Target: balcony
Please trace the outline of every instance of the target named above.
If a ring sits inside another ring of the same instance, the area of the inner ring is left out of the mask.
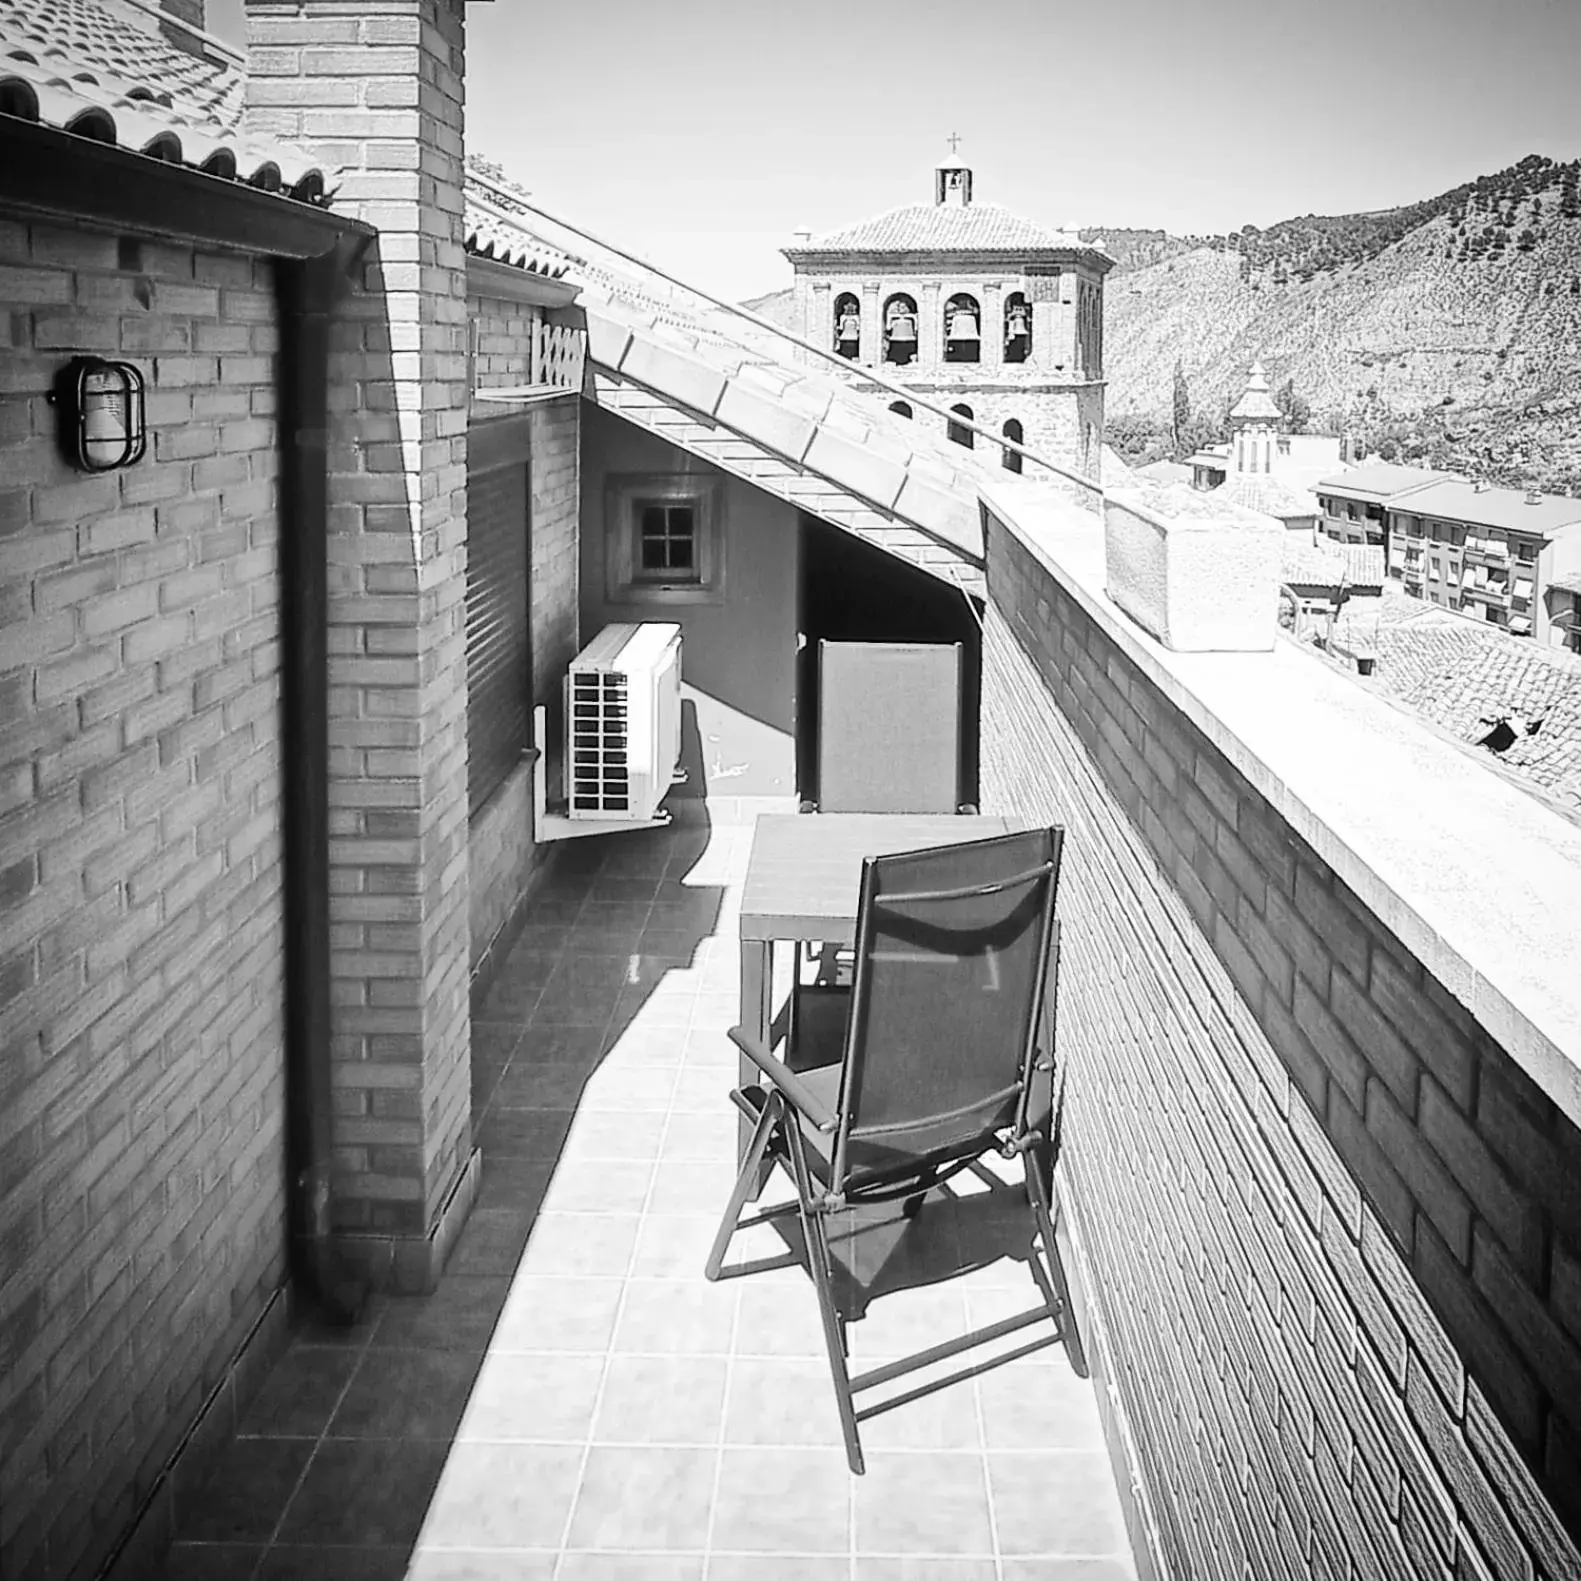
[[[1460,589],[1463,598],[1506,607],[1511,602],[1511,591],[1508,582],[1493,582],[1479,583],[1475,581],[1462,582]]]
[[[1503,541],[1488,539],[1479,540],[1469,536],[1464,540],[1463,551],[1467,562],[1496,566],[1506,566],[1510,563],[1511,555],[1509,543]]]

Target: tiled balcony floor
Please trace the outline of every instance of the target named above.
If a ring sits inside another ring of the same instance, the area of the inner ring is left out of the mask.
[[[168,1577],[438,1581],[844,1579],[851,1581],[1128,1581],[1133,1574],[1092,1392],[1055,1344],[865,1422],[866,1476],[847,1472],[811,1283],[798,1266],[708,1284],[701,1267],[733,1177],[735,1053],[724,1032],[737,1018],[736,910],[751,828],[715,824],[568,844],[474,1022],[474,1129],[484,1153],[482,1194],[435,1296],[382,1299],[371,1322],[346,1334],[305,1330],[277,1368],[200,1498],[179,1514]],[[1022,1247],[1032,1232],[1025,1204],[980,1185],[973,1195],[849,1227],[839,1254],[868,1303],[850,1329],[854,1366],[917,1350],[1038,1301]],[[731,1260],[787,1253],[774,1229],[739,1236]],[[982,1265],[950,1281],[926,1282],[962,1260]]]

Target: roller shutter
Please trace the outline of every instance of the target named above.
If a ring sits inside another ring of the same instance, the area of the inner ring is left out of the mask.
[[[468,782],[470,812],[475,815],[519,761],[530,740],[531,691],[529,624],[529,470],[523,460],[468,473],[468,554],[466,608],[466,640],[469,745]]]

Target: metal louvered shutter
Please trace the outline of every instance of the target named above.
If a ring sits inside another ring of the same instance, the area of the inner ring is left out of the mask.
[[[468,697],[468,788],[470,813],[474,816],[515,766],[530,743],[531,695],[529,621],[529,484],[527,463],[517,461],[468,476],[468,551],[466,601],[466,650]]]

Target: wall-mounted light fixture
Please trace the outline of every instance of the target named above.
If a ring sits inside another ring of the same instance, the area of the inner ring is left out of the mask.
[[[59,409],[62,443],[70,462],[84,471],[99,472],[128,467],[140,461],[146,452],[145,381],[140,371],[130,363],[79,356],[62,370],[51,398]]]

